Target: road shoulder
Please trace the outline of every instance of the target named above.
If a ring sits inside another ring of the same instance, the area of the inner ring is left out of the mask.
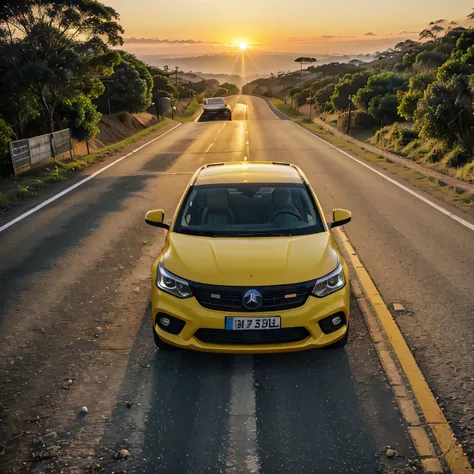
[[[430,170],[415,169],[400,162],[396,162],[380,154],[376,154],[351,141],[346,140],[325,129],[319,124],[310,122],[302,116],[294,117],[289,117],[274,104],[267,99],[265,99],[269,107],[277,117],[287,120],[291,120],[309,132],[339,149],[369,163],[376,168],[380,168],[385,172],[402,179],[410,185],[463,211],[474,217],[474,193],[472,184],[448,177],[436,178]],[[459,181],[458,185],[448,184]]]
[[[360,259],[352,246],[343,229],[336,229],[335,234],[339,246],[354,276],[351,280],[358,305],[363,315],[378,356],[387,376],[398,406],[408,427],[408,431],[423,466],[424,472],[431,473],[450,472],[454,474],[469,474],[474,472],[463,450],[444,415],[390,312]]]

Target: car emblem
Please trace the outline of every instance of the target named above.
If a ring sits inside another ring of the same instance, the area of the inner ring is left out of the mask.
[[[262,306],[263,300],[261,293],[254,289],[251,289],[246,292],[243,297],[243,305],[246,309],[253,310],[260,308]]]

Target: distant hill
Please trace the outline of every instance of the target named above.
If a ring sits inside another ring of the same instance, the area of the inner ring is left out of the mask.
[[[239,75],[223,74],[217,74],[197,72],[194,74],[196,74],[205,79],[209,80],[214,79],[222,83],[226,82],[235,84],[239,87],[241,87],[246,83],[260,77],[259,75],[243,77]]]
[[[239,53],[229,53],[213,54],[191,57],[163,57],[163,55],[138,55],[139,59],[150,65],[162,68],[167,64],[171,69],[177,66],[183,71],[202,71],[197,75],[223,75],[238,76],[242,77],[240,84],[248,82],[256,78],[267,76],[272,73],[276,74],[281,71],[297,70],[298,66],[293,60],[301,55],[297,53],[262,53],[254,51],[247,51],[243,54]],[[316,58],[319,64],[325,64],[337,62],[346,63],[355,59],[368,63],[374,59],[373,55],[358,54],[360,55],[310,55]],[[237,84],[237,78],[230,81]],[[229,78],[222,78],[225,82]]]

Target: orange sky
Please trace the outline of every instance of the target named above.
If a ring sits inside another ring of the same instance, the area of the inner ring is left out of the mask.
[[[383,0],[284,0],[103,0],[121,14],[121,22],[126,30],[125,37],[153,38],[191,42],[171,43],[167,42],[136,46],[131,48],[149,54],[152,50],[157,53],[196,54],[225,51],[230,45],[245,41],[253,44],[253,48],[264,51],[281,52],[335,53],[368,53],[385,48],[403,37],[417,38],[416,33],[427,26],[429,22],[443,18],[461,22],[471,10],[473,5],[471,0],[398,0],[394,3]],[[400,36],[400,32],[410,32]],[[371,32],[375,36],[365,36]]]

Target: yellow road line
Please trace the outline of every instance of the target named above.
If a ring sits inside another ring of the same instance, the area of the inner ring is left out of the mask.
[[[462,450],[462,446],[457,441],[445,417],[427,383],[396,323],[372,280],[356,253],[343,230],[335,229],[340,238],[346,251],[350,258],[365,293],[372,305],[379,321],[388,338],[391,345],[410,384],[427,423],[431,429],[437,441],[447,465],[450,467],[452,474],[474,474],[474,470],[471,466]]]

